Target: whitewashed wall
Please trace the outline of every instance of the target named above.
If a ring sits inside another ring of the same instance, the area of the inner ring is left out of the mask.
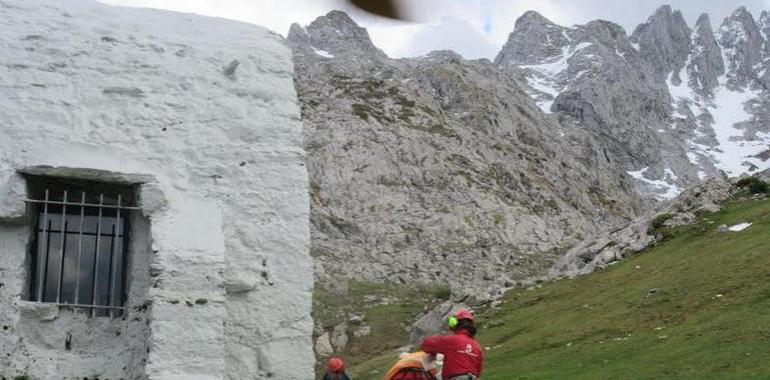
[[[90,377],[140,379],[312,379],[314,359],[311,344],[312,261],[309,255],[308,183],[290,53],[279,36],[254,25],[163,11],[112,7],[82,0],[0,0],[0,284],[0,376],[28,375],[38,379]],[[45,171],[70,176],[91,175],[150,181],[141,187],[149,236],[134,236],[133,248],[148,255],[148,269],[136,262],[129,302],[132,307],[126,320],[89,319],[22,300],[28,278],[27,245],[30,232],[23,202],[24,183],[17,170],[41,168]],[[72,350],[64,350],[64,334],[73,334]],[[91,173],[81,169],[104,170]]]

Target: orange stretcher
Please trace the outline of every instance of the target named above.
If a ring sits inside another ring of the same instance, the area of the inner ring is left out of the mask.
[[[435,380],[436,371],[432,356],[424,352],[420,351],[418,352],[402,354],[396,364],[384,375],[384,380]]]

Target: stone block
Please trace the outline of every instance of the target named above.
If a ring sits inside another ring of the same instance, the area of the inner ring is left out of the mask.
[[[48,303],[32,302],[22,301],[19,303],[20,317],[29,320],[33,320],[46,322],[55,320],[59,315],[60,310],[58,306],[53,304]]]
[[[17,173],[10,173],[0,184],[0,224],[21,225],[29,222],[29,218],[26,202],[26,183],[23,177]]]
[[[141,184],[139,195],[139,206],[144,216],[147,217],[166,206],[168,202],[164,194],[156,182]]]

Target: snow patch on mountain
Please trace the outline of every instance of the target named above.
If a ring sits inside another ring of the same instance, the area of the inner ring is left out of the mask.
[[[682,76],[681,81],[678,85],[673,83],[673,79],[675,72],[671,72],[666,82],[669,93],[672,98],[673,102],[672,106],[676,109],[678,109],[676,102],[682,100],[688,103],[697,103],[696,100],[698,96],[687,84],[689,81],[689,75],[686,70],[681,70],[679,74]]]
[[[552,81],[549,81],[547,77],[533,75],[533,76],[528,77],[528,85],[536,91],[528,91],[528,95],[532,96],[536,101],[537,106],[544,112],[550,113],[550,108],[559,92],[555,87]]]
[[[760,95],[759,91],[755,91],[748,89],[741,91],[731,91],[724,86],[720,86],[715,91],[713,104],[715,109],[711,113],[714,118],[713,128],[719,143],[719,149],[712,152],[717,166],[730,175],[735,176],[745,172],[757,170],[761,171],[770,168],[770,161],[764,161],[754,156],[768,149],[770,138],[767,134],[757,133],[756,139],[747,139],[743,129],[735,127],[738,123],[751,120],[752,115],[746,111],[746,103],[756,98]]]
[[[730,90],[726,85],[726,77],[720,78],[720,86],[714,89],[713,97],[705,100],[686,84],[691,82],[687,70],[681,70],[682,80],[678,86],[673,83],[674,71],[670,74],[666,82],[669,93],[672,99],[673,116],[677,118],[688,119],[688,112],[710,115],[715,122],[711,125],[705,125],[707,129],[713,130],[717,143],[716,147],[694,142],[703,138],[703,133],[698,130],[694,132],[695,137],[690,141],[689,145],[693,151],[688,153],[688,158],[695,164],[701,163],[695,159],[696,153],[704,155],[710,158],[716,167],[731,176],[736,176],[746,172],[770,168],[770,161],[763,161],[755,156],[767,150],[770,142],[767,134],[757,132],[754,139],[746,139],[745,130],[739,127],[741,122],[750,121],[753,117],[746,109],[747,103],[761,96],[761,91],[752,90],[748,88],[737,91]]]
[[[669,200],[675,198],[682,190],[675,184],[678,178],[673,171],[669,168],[664,169],[664,178],[662,179],[655,180],[645,177],[646,172],[649,170],[649,167],[645,167],[637,171],[626,171],[631,177],[644,183],[652,192],[657,200]]]
[[[591,43],[583,42],[575,46],[563,46],[561,53],[549,59],[543,63],[528,65],[520,65],[519,67],[528,72],[527,79],[528,85],[534,90],[527,93],[534,98],[538,106],[543,112],[550,113],[550,109],[554,100],[565,87],[561,82],[566,76],[569,65],[569,60],[579,51],[592,45]],[[578,77],[585,72],[580,72],[575,76]]]
[[[312,49],[315,54],[325,58],[334,58],[334,55],[324,50],[318,49],[313,47]]]
[[[713,90],[713,95],[705,98],[697,93],[690,85],[699,83],[691,82],[690,73],[686,70],[680,70],[682,81],[677,85],[673,83],[675,72],[671,72],[667,79],[666,84],[672,100],[673,117],[687,119],[690,112],[694,115],[707,115],[713,117],[713,124],[698,118],[695,122],[701,127],[694,131],[694,137],[687,143],[691,150],[687,153],[692,163],[701,164],[696,156],[701,155],[708,156],[716,167],[731,176],[736,176],[743,173],[764,170],[770,168],[770,161],[764,161],[756,156],[768,149],[770,141],[767,134],[758,132],[751,138],[747,138],[745,128],[740,127],[741,123],[751,121],[754,116],[745,109],[748,103],[762,96],[762,91],[752,90],[749,85],[743,89],[731,90],[727,83],[728,74],[719,78],[719,86]],[[747,32],[741,23],[724,23],[716,32],[720,38],[729,36],[728,40],[735,44],[747,40]],[[736,55],[736,48],[722,45],[721,52],[723,61],[727,63]],[[703,141],[704,135],[703,130],[712,130],[716,140],[716,146],[695,142]],[[689,67],[694,56],[702,53],[703,46],[696,46],[688,57],[685,67]],[[760,70],[761,64],[756,64],[754,70]],[[698,37],[697,32],[693,32],[693,39]],[[762,76],[764,69],[757,75]],[[699,178],[703,175],[699,171]]]

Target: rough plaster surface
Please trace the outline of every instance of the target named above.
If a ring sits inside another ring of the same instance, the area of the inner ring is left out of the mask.
[[[33,378],[220,379],[309,379],[313,377],[311,294],[313,283],[312,262],[309,256],[308,184],[298,107],[293,85],[291,55],[279,36],[252,25],[171,12],[111,7],[83,0],[0,0],[0,269],[0,375],[8,376],[27,374]],[[128,306],[132,307],[125,319],[92,318],[23,301],[27,284],[29,236],[17,171],[26,168],[45,168],[45,173],[120,182],[128,178],[144,178],[139,197],[141,211],[132,216],[137,232],[132,236]],[[64,349],[67,333],[73,336],[71,350]]]

